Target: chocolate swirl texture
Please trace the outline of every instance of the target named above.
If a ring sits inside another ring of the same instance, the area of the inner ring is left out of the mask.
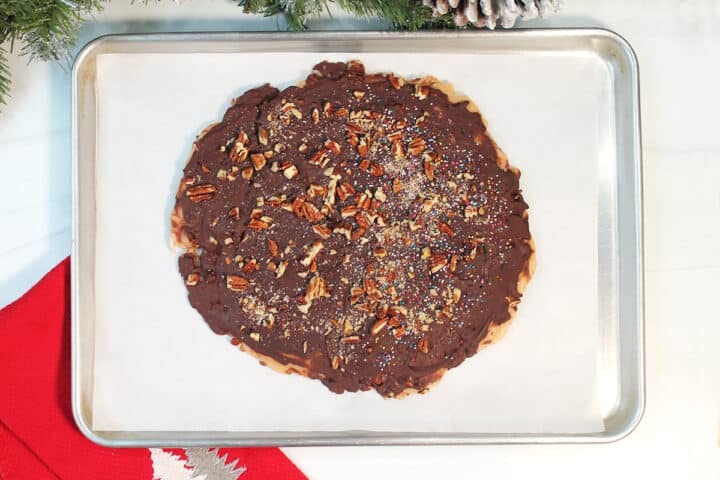
[[[207,128],[196,140],[179,188],[171,222],[174,242],[183,250],[178,264],[192,305],[216,333],[231,336],[231,341],[273,368],[321,380],[333,393],[374,389],[387,398],[424,391],[440,377],[501,335],[512,317],[532,273],[534,253],[524,201],[519,186],[519,171],[509,166],[504,155],[487,133],[483,119],[473,104],[433,78],[406,80],[392,74],[366,74],[362,63],[319,63],[303,84],[280,91],[266,84],[237,97],[220,122]]]

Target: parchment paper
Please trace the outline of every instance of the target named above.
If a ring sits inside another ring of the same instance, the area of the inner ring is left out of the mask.
[[[598,162],[607,152],[612,94],[609,73],[599,59],[577,56],[531,56],[450,54],[287,54],[105,54],[98,57],[96,323],[92,428],[102,430],[322,431],[327,430],[434,431],[532,433],[591,432],[603,429],[597,394],[598,332]],[[181,173],[196,134],[221,117],[233,97],[266,81],[282,88],[305,78],[315,63],[325,59],[347,60],[361,58],[369,71],[392,71],[410,77],[432,74],[474,99],[488,121],[490,132],[522,173],[521,185],[530,208],[530,223],[537,249],[537,269],[505,338],[452,370],[427,395],[389,401],[372,392],[338,395],[329,392],[320,382],[293,375],[279,375],[233,347],[225,337],[214,335],[186,299],[186,290],[177,271],[177,255],[169,247],[169,217]]]

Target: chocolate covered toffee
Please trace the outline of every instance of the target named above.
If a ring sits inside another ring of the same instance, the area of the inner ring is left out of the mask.
[[[361,62],[318,64],[303,84],[280,91],[266,84],[236,98],[221,122],[206,129],[195,143],[181,181],[172,218],[173,239],[183,250],[178,266],[188,290],[190,302],[216,333],[230,335],[233,341],[271,367],[321,380],[333,393],[373,389],[387,397],[425,390],[447,371],[499,337],[513,315],[532,272],[533,248],[518,175],[487,133],[481,116],[473,105],[433,78],[405,80],[392,74],[366,74]]]

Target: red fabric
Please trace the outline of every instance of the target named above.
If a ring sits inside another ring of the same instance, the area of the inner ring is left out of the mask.
[[[17,301],[0,311],[0,480],[30,479],[35,480],[79,480],[116,479],[153,480],[153,470],[149,449],[110,449],[96,445],[85,438],[76,427],[72,416],[70,390],[70,311],[69,260],[66,259],[45,276],[37,285]],[[219,454],[229,453],[229,460],[240,459],[238,465],[247,466],[247,471],[241,476],[242,480],[263,479],[302,479],[306,478],[278,448],[249,448],[245,449],[220,449]]]

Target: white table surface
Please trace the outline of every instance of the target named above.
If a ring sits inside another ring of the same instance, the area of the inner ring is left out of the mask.
[[[610,478],[665,478],[720,479],[720,297],[716,287],[720,273],[720,34],[720,3],[716,0],[566,0],[562,14],[524,25],[608,27],[624,36],[634,46],[640,62],[643,133],[645,209],[647,397],[645,417],[632,435],[612,445],[290,448],[284,450],[312,479],[421,478]],[[11,101],[0,118],[0,306],[14,300],[70,252],[70,84],[68,71],[55,65],[34,63],[28,67],[24,57],[10,56],[14,82]],[[162,31],[223,30],[275,30],[277,20],[244,16],[231,1],[186,1],[178,5],[168,1],[146,6],[116,0],[81,32],[80,45],[104,33]],[[315,24],[323,28],[373,28],[383,23],[336,18]]]

